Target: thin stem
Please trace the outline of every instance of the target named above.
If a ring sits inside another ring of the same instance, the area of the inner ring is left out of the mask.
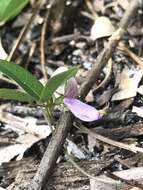
[[[44,110],[43,108],[43,113],[46,120],[51,130],[52,133],[54,130],[52,124],[53,119],[52,116],[51,111],[47,105]]]
[[[67,156],[69,160],[73,165],[74,166],[78,169],[76,170],[79,170],[82,174],[86,176],[90,179],[91,179],[104,183],[110,184],[114,185],[112,184],[116,185],[115,184],[117,185],[118,184],[119,186],[120,182],[119,181],[115,182],[117,181],[112,181],[112,180],[99,177],[95,176],[97,177],[90,175],[92,174],[87,173],[87,171],[86,171],[77,164],[74,160],[72,156],[73,155],[71,155],[66,152],[66,156]]]

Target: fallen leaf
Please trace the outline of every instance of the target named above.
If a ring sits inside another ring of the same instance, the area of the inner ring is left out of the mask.
[[[107,184],[102,182],[96,181],[98,180],[90,179],[90,190],[115,190],[116,189],[116,185]],[[102,176],[102,178],[105,178],[107,180],[108,179],[112,181],[112,180],[113,179],[109,178]]]
[[[86,156],[84,154],[76,144],[71,141],[72,140],[67,139],[68,145],[67,144],[67,149],[68,153],[73,155],[79,159],[86,159]]]
[[[33,13],[26,13],[28,12],[24,13],[18,16],[12,26],[14,28],[22,27],[22,26],[26,25],[30,18],[32,14]],[[33,24],[35,25],[40,24],[42,24],[44,19],[39,15],[38,16],[37,14],[36,19],[33,20]]]
[[[126,10],[129,6],[129,1],[127,0],[117,0],[118,4],[122,7],[122,9]]]
[[[143,85],[139,86],[139,88],[137,90],[138,93],[142,95],[143,95]]]
[[[97,180],[90,179],[90,184],[91,190],[114,190],[119,189],[117,190],[122,190],[128,187],[126,185],[122,183],[118,183],[118,189],[117,186],[117,181],[114,180],[110,178],[105,176],[106,175],[99,175],[101,176],[97,176],[103,179],[108,180],[115,182],[115,185],[113,185],[97,181]],[[118,177],[122,178],[126,180],[134,180],[140,183],[142,183],[143,179],[143,167],[136,167],[138,168],[133,168],[126,170],[125,170],[114,172],[112,173]],[[135,188],[134,190],[136,190]]]
[[[93,8],[96,9],[94,10],[98,12],[101,11],[101,13],[104,9],[104,0],[94,0],[93,3]]]
[[[98,140],[96,140],[94,136],[90,134],[88,134],[87,138],[88,136],[88,148],[90,152],[93,152],[94,151],[94,147],[97,146],[98,148],[99,145]]]
[[[0,59],[5,60],[8,56],[8,55],[4,49],[2,45],[1,38],[0,40]]]
[[[134,106],[133,105],[132,112],[133,112],[137,114],[138,116],[143,118],[143,108],[138,107]]]
[[[113,174],[126,180],[136,180],[140,182],[143,182],[143,167],[135,167],[130,169],[114,172],[113,173]]]
[[[108,17],[100,16],[102,17],[98,17],[95,21],[91,29],[91,39],[94,40],[104,37],[107,37],[112,35],[115,30],[115,29],[110,20]]]
[[[116,104],[112,110],[112,112],[119,112],[119,111],[123,112],[129,108],[133,102],[134,100],[134,98],[128,98],[130,99],[126,99],[122,101],[117,105]]]
[[[130,69],[127,67],[125,67],[121,73],[118,79],[116,79],[117,83],[119,83],[119,91],[114,94],[112,98],[112,101],[121,100],[133,97],[135,97],[137,93],[138,85],[142,77],[143,73],[141,70],[141,69],[130,68]]]
[[[24,153],[24,152],[28,147],[28,145],[20,144],[14,144],[16,145],[12,145],[5,147],[1,147],[0,150],[0,165],[4,162],[8,162],[13,158],[16,156],[17,156]]]
[[[94,96],[92,91],[90,90],[85,99],[87,103],[88,102],[94,102]]]
[[[36,123],[37,119],[30,117],[21,118],[17,116],[15,116],[11,114],[6,112],[2,113],[2,109],[0,115],[0,120],[5,123],[5,128],[10,129],[17,132],[18,136],[19,137],[15,139],[15,144],[13,145],[6,146],[0,147],[0,166],[3,162],[7,162],[9,161],[13,158],[17,156],[19,156],[16,158],[20,159],[22,158],[25,151],[35,143],[41,139],[42,139],[50,135],[51,131],[48,125],[37,125]]]
[[[4,188],[0,187],[0,190],[6,190]]]

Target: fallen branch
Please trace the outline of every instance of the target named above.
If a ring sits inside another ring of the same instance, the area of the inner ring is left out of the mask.
[[[56,128],[55,133],[54,133],[50,142],[45,152],[40,164],[37,172],[33,179],[31,184],[30,185],[29,190],[39,190],[43,188],[45,188],[44,187],[48,181],[48,178],[50,178],[50,176],[54,167],[55,167],[57,159],[60,154],[61,150],[66,138],[69,131],[72,125],[73,116],[68,112],[66,112],[61,116],[60,121]]]

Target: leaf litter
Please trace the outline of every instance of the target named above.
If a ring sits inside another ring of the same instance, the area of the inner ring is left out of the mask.
[[[133,67],[131,68],[125,67],[121,73],[120,74],[119,78],[116,79],[116,82],[118,86],[119,91],[114,94],[112,98],[112,101],[121,100],[129,98],[134,97],[136,96],[139,83],[141,80],[143,75],[143,71],[141,69]]]
[[[94,24],[90,18],[93,17],[92,12],[78,0],[76,1],[68,1],[64,13],[57,11],[53,11],[52,16],[56,13],[62,14],[58,18],[54,18],[49,24],[45,46],[46,61],[45,66],[50,77],[52,71],[59,67],[58,62],[61,62],[68,67],[72,65],[80,64],[81,68],[79,69],[77,79],[78,85],[82,85],[95,62],[97,57],[108,42],[108,37],[112,35],[117,27],[120,19],[130,3],[128,0],[124,1],[120,0],[116,2],[110,0],[108,1],[103,0],[101,1],[97,0],[89,1],[92,7],[96,16]],[[142,106],[141,95],[143,95],[142,84],[142,68],[136,67],[137,59],[128,54],[124,55],[123,50],[119,52],[114,52],[113,61],[113,68],[115,64],[121,69],[116,76],[115,72],[109,72],[109,79],[103,87],[94,94],[94,89],[104,81],[108,72],[101,72],[94,87],[86,98],[87,103],[95,107],[99,110],[108,118],[108,114],[112,115],[118,106],[118,111],[121,111],[120,117],[127,111],[136,113],[132,120],[129,114],[129,126],[135,125],[137,122],[142,123]],[[43,148],[44,141],[50,134],[49,128],[43,116],[38,117],[33,114],[30,118],[28,112],[24,117],[13,110],[11,114],[6,111],[2,117],[1,122],[5,131],[9,129],[18,134],[18,137],[11,141],[10,145],[2,147],[0,154],[3,155],[0,162],[6,162],[17,159],[24,159],[23,155],[29,147],[31,152],[29,155],[35,157],[32,151],[36,146],[36,154],[38,154],[38,150]],[[117,173],[123,173],[119,175],[125,179],[130,176],[132,180],[142,180],[142,167],[137,167],[133,164],[131,168],[127,170],[123,163],[125,159],[131,158],[133,155],[129,151],[118,148],[120,147],[115,148],[94,138],[91,135],[83,134],[80,129],[77,130],[73,127],[69,135],[70,139],[68,143],[69,152],[80,160],[85,159],[90,163],[94,159],[99,167],[102,160],[105,164],[109,158],[110,162],[117,155],[121,158],[121,162],[113,162],[106,168],[100,168],[100,173],[102,174],[107,171]],[[41,33],[41,28],[42,24],[45,19],[45,13],[50,5],[45,0],[42,8],[37,16],[38,20],[33,24],[28,32],[24,41],[16,53],[15,60],[20,63],[24,63],[27,57],[33,41],[36,43],[36,49],[29,61],[28,69],[41,80],[43,79],[39,58],[40,53],[39,41]],[[31,13],[30,6],[24,11],[25,19],[21,16],[4,26],[1,37],[3,46],[0,50],[4,52],[4,59],[6,59],[5,51],[9,53],[12,45],[17,37],[19,32]],[[125,47],[132,51],[140,58],[143,56],[141,33],[137,32],[141,23],[140,18],[133,17],[135,32],[131,33],[130,27],[128,31],[130,35],[126,34],[122,42],[126,44]],[[116,189],[115,187],[90,179],[84,188],[97,189]],[[138,135],[127,140],[126,133],[130,136],[129,131],[125,131],[120,141],[128,143],[132,140],[139,148],[143,147],[143,143],[142,136]],[[101,120],[100,126],[95,124],[97,121],[90,124],[79,120],[76,117],[75,122],[78,126],[83,125],[87,127],[97,127],[94,129],[110,130],[110,125],[105,126],[106,120],[103,125]],[[116,128],[120,131],[126,129],[126,124],[119,124],[117,121],[116,124],[112,124],[112,128]],[[60,23],[60,32],[55,33],[52,27],[54,21],[57,27],[56,23]],[[61,109],[57,108],[58,114],[54,112],[55,121],[54,126],[57,121],[61,113]],[[74,37],[69,39],[69,34],[75,36],[73,31],[78,31],[80,34],[78,40]],[[82,181],[83,177],[78,176],[78,184],[82,183],[86,183]],[[9,102],[13,106],[17,106],[18,102]],[[64,86],[58,93],[64,94]],[[82,148],[88,147],[85,155]],[[65,161],[67,157],[63,156],[60,162]],[[53,42],[55,36],[60,41]],[[29,109],[32,113],[32,108],[28,105],[26,105]],[[74,16],[73,11],[79,14]],[[5,106],[5,102],[0,102]],[[129,101],[126,106],[125,101]],[[65,178],[70,181],[71,178]],[[10,183],[4,185],[7,187]],[[62,40],[64,35],[64,43]],[[0,127],[0,135],[2,133]],[[76,178],[74,184],[77,183]],[[137,38],[135,34],[139,35]],[[18,104],[22,107],[24,105]],[[116,120],[120,118],[113,118]],[[72,177],[74,181],[74,174]],[[70,184],[72,189],[72,182]],[[83,12],[88,14],[82,14]],[[143,14],[140,12],[140,16]],[[116,135],[113,137],[116,139]],[[41,144],[39,145],[39,139]],[[93,175],[95,173],[93,169]]]

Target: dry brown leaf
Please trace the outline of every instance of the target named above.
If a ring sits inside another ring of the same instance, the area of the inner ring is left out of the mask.
[[[94,40],[104,37],[111,36],[115,30],[115,29],[110,20],[108,17],[100,16],[102,17],[98,17],[95,21],[91,29],[91,39]]]
[[[28,148],[41,139],[46,138],[51,133],[50,129],[48,125],[37,125],[36,123],[37,119],[30,117],[21,118],[17,116],[15,116],[11,114],[6,112],[4,113],[3,114],[1,109],[0,116],[0,120],[5,123],[6,123],[5,126],[7,128],[13,129],[12,130],[17,132],[19,136],[14,140],[16,141],[14,145],[12,145],[0,147],[0,166],[3,162],[7,162],[9,161],[16,156],[18,156],[19,159],[22,158],[23,154]]]
[[[139,68],[138,70],[134,68],[130,69],[126,67],[127,68],[124,68],[120,75],[118,79],[116,79],[117,83],[119,83],[119,91],[114,94],[112,98],[112,101],[119,100],[127,99],[128,98],[135,97],[137,92],[138,86],[139,83],[142,77],[143,73]]]
[[[87,103],[88,102],[93,102],[94,100],[94,96],[92,91],[90,90],[85,99]]]

